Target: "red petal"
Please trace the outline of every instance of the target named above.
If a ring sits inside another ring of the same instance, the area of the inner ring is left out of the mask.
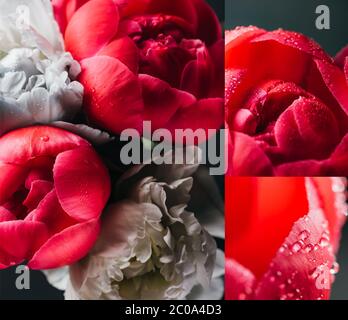
[[[232,236],[227,239],[227,256],[235,259],[246,268],[248,268],[259,279],[268,268],[271,261],[277,251],[290,231],[294,222],[308,213],[308,202],[304,182],[304,178],[286,178],[280,177],[276,179],[270,178],[231,177],[226,179],[226,214],[226,226]]]
[[[327,166],[327,171],[325,175],[330,176],[348,176],[348,134],[346,134],[330,157],[325,163],[326,168]]]
[[[84,86],[85,90],[85,109],[89,117],[93,122],[110,131],[117,134],[121,133],[124,129],[133,128],[141,132],[144,108],[141,93],[141,89],[140,84],[136,76],[119,60],[104,56],[99,56],[93,58],[82,60],[82,72],[79,79]]]
[[[228,151],[232,153],[232,163],[229,163],[229,167],[232,168],[232,175],[241,176],[269,176],[273,175],[273,168],[271,162],[262,149],[255,141],[254,139],[242,133],[234,132],[232,136],[232,140],[233,150]]]
[[[47,230],[44,224],[39,222],[31,222],[19,220],[15,221],[1,222],[0,225],[0,251],[5,253],[15,259],[15,263],[30,258],[41,245],[46,241],[48,237]],[[7,262],[3,264],[9,264]]]
[[[28,262],[28,267],[32,269],[47,269],[56,268],[71,264],[79,260],[85,256],[94,244],[100,232],[100,224],[98,219],[96,219],[75,225],[65,230],[49,239],[36,253],[32,259]]]
[[[339,141],[339,137],[338,124],[331,110],[321,103],[313,99],[299,98],[284,112],[281,115],[276,122],[274,129],[275,137],[278,146],[283,154],[285,154],[287,159],[322,159],[329,156]]]
[[[317,200],[311,200],[311,192],[316,198],[315,189],[307,179],[310,204],[313,208],[307,215],[295,222],[289,235],[271,263],[269,269],[260,281],[257,287],[255,297],[257,299],[273,299],[293,300],[298,299],[303,300],[328,299],[333,278],[330,271],[335,260],[331,246],[327,237],[328,225],[323,212],[313,203]]]
[[[56,20],[58,23],[61,31],[63,35],[64,35],[66,27],[68,23],[73,15],[77,10],[80,7],[84,4],[90,0],[52,0],[52,4]]]
[[[8,163],[22,165],[26,165],[29,160],[40,157],[54,157],[61,152],[81,146],[89,146],[88,142],[76,135],[64,130],[52,127],[42,126],[35,126],[16,130],[4,135],[0,139],[0,163]]]
[[[346,46],[337,54],[335,58],[335,62],[342,71],[344,69],[345,61],[348,56],[348,46]]]
[[[326,85],[332,94],[336,99],[339,103],[348,116],[348,84],[344,74],[338,67],[333,64],[325,62],[326,61],[316,60],[316,64]]]
[[[242,26],[225,32],[225,51],[226,69],[231,68],[234,64],[234,55],[238,53],[238,52],[234,50],[244,50],[243,45],[247,45],[250,41],[260,35],[264,34],[266,31],[257,27],[252,26],[246,27]]]
[[[109,43],[112,38],[116,35],[119,22],[119,15],[117,5],[111,0],[91,0],[84,5],[74,14],[69,22],[65,32],[65,38],[66,50],[72,53],[75,59],[80,60],[93,56],[106,45]]]
[[[196,59],[191,61],[187,63],[182,73],[181,78],[180,89],[187,91],[195,96],[200,99],[207,97],[211,97],[210,91],[214,86],[214,72],[215,72],[213,63],[206,48],[201,48],[197,54]]]
[[[226,259],[226,263],[225,270],[226,268],[225,283],[225,300],[247,300],[251,298],[253,293],[256,280],[253,274],[249,270],[245,268],[233,259]]]
[[[77,223],[77,221],[72,218],[64,212],[58,200],[55,190],[52,190],[40,203],[37,208],[28,215],[25,219],[25,221],[35,221],[44,223],[48,231],[50,236],[60,232],[65,229]]]
[[[101,56],[103,55],[118,59],[129,68],[132,72],[137,73],[139,66],[139,53],[138,49],[133,40],[126,36],[126,37],[119,38],[113,41],[100,50],[97,55]]]
[[[281,165],[277,166],[275,170],[277,176],[327,176],[327,169],[323,161],[311,160],[306,160],[304,161],[298,161],[286,163]]]
[[[0,223],[3,222],[15,220],[17,220],[16,216],[10,212],[10,211],[5,208],[1,206],[0,207]]]
[[[15,165],[3,163],[0,162],[0,204],[4,204],[20,186],[24,183],[27,172],[27,169],[23,167]],[[0,150],[1,148],[1,139],[0,141]]]
[[[176,129],[190,129],[194,131],[202,129],[202,135],[199,134],[198,140],[199,144],[210,138],[210,136],[215,133],[208,129],[219,130],[223,124],[224,114],[223,99],[218,98],[214,99],[213,98],[209,99],[202,99],[191,105],[184,106],[177,111],[175,115],[171,118],[170,122],[165,127],[170,130],[174,138]]]
[[[320,206],[323,210],[326,218],[329,224],[330,239],[334,250],[336,252],[338,248],[341,233],[341,229],[343,225],[346,220],[347,207],[346,202],[346,182],[345,178],[330,178],[316,177],[311,179],[316,190],[320,201]]]
[[[23,205],[27,207],[29,212],[36,208],[40,201],[51,191],[53,187],[53,183],[48,181],[36,180],[31,185],[31,186],[30,190],[26,199],[24,200]]]
[[[142,2],[147,2],[147,7],[144,11],[140,11],[136,10],[138,15],[141,15],[147,13],[157,13],[180,17],[196,26],[198,25],[198,20],[197,13],[194,6],[193,1],[181,0],[171,1],[173,0],[138,0],[136,6]]]
[[[243,97],[244,99],[243,93],[246,89],[245,87],[246,85],[244,80],[246,76],[246,70],[232,69],[226,69],[225,74],[225,95],[226,113],[225,118],[226,116],[226,121],[231,122],[235,112],[240,108]]]
[[[169,84],[157,78],[147,75],[141,75],[138,76],[142,86],[142,91],[145,107],[145,112],[144,119],[151,122],[152,127],[154,130],[165,127],[168,122],[175,113],[180,109],[194,104],[196,101],[195,97],[188,93],[171,87]]]
[[[80,221],[84,221],[96,218],[100,216],[109,197],[111,188],[109,175],[106,168],[95,151],[89,147],[83,147],[62,153],[57,156],[55,165],[53,170],[54,176],[54,180],[57,196],[62,207],[67,214],[73,218]]]
[[[316,42],[302,34],[296,32],[286,31],[280,29],[274,31],[268,32],[250,41],[256,43],[274,41],[287,47],[295,49],[303,52],[315,58],[325,61],[331,62],[333,60],[325,52]]]

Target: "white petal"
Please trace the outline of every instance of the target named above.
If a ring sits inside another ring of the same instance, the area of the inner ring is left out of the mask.
[[[54,18],[52,6],[50,0],[0,0],[0,32],[3,38],[0,42],[0,51],[8,52],[11,49],[17,47],[37,47],[49,57],[53,56],[64,51],[64,47],[62,37],[60,33],[58,25]]]
[[[54,287],[58,289],[59,290],[66,290],[69,280],[69,269],[68,267],[65,267],[61,268],[48,270],[44,270],[42,271],[46,277],[48,282]]]
[[[190,294],[187,297],[188,300],[220,300],[223,298],[224,292],[224,281],[222,277],[218,278],[216,278],[212,280],[210,285],[209,288],[205,289],[201,286],[199,285],[194,287]]]
[[[105,144],[114,140],[114,137],[112,137],[106,132],[87,126],[89,125],[81,124],[73,124],[68,122],[58,121],[53,123],[52,124],[52,125],[66,130],[76,134],[84,138],[90,142],[95,145],[100,145]]]

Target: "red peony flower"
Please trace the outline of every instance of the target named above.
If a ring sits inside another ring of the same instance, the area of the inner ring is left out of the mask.
[[[152,121],[152,129],[165,128],[170,130],[192,128],[217,129],[223,124],[223,45],[222,34],[218,19],[204,0],[72,0],[53,0],[54,11],[65,39],[66,49],[82,64],[82,72],[79,78],[85,89],[85,110],[91,123],[117,134],[128,128],[137,128],[141,133],[143,121]]]
[[[348,175],[348,86],[344,73],[324,51],[313,41],[298,33],[280,30],[270,32],[254,27],[240,27],[226,33],[225,55],[226,59],[226,119],[230,132],[230,148],[229,175],[280,175],[313,176]]]
[[[338,270],[338,266],[335,260],[342,225],[346,218],[347,208],[345,202],[346,181],[342,178],[276,178],[236,177],[226,179],[226,234],[227,238],[226,251],[226,298],[235,300],[245,299],[268,300],[291,299],[309,300],[320,299],[328,299],[334,275]]]
[[[73,263],[86,255],[96,240],[100,229],[99,217],[108,199],[110,191],[110,182],[107,170],[98,156],[89,143],[76,135],[63,130],[51,127],[38,126],[16,130],[5,135],[0,138],[0,268],[5,268],[29,260],[28,266],[33,269],[43,269],[54,268]]]

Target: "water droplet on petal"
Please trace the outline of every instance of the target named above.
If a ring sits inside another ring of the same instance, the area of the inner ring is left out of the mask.
[[[309,236],[310,235],[308,231],[307,230],[303,230],[299,235],[300,240],[306,240]]]
[[[295,242],[291,247],[291,251],[294,253],[295,253],[299,252],[302,248],[302,245],[303,241],[302,243],[299,241]]]
[[[330,273],[333,275],[337,274],[339,271],[340,266],[339,265],[337,262],[334,262],[331,269],[330,268]]]
[[[329,245],[329,241],[326,237],[322,237],[319,241],[319,246],[321,247],[325,247]]]

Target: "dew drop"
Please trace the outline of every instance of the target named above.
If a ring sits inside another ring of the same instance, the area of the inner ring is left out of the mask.
[[[47,136],[43,136],[39,139],[44,142],[48,142],[49,141],[49,137]]]
[[[326,237],[322,237],[319,241],[319,246],[322,247],[327,247],[329,245],[329,241]]]
[[[311,244],[307,244],[309,245],[306,245],[304,249],[306,253],[310,253],[313,249],[313,245]]]
[[[339,271],[340,267],[338,263],[336,262],[334,262],[330,270],[330,273],[333,275],[337,274]]]
[[[304,240],[303,241],[307,239],[308,239],[309,235],[310,235],[308,231],[307,230],[303,230],[299,235],[300,240]]]
[[[295,242],[291,247],[291,251],[294,253],[295,253],[299,252],[302,248],[302,243],[299,241]]]

